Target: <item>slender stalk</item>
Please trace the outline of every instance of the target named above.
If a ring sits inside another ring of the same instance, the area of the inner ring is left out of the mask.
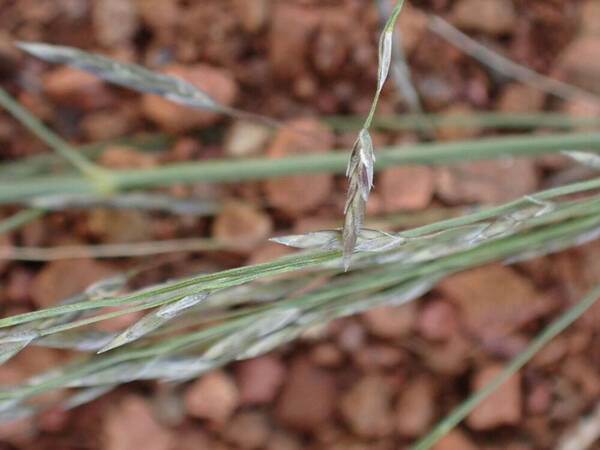
[[[521,368],[552,339],[569,326],[594,304],[600,296],[600,284],[594,287],[586,296],[573,306],[563,313],[534,338],[530,344],[508,363],[506,367],[490,382],[481,389],[458,406],[421,439],[412,446],[411,450],[425,450],[430,448],[461,421],[480,403],[500,385]]]
[[[429,18],[428,27],[432,31],[473,58],[499,72],[534,88],[538,89],[567,100],[578,99],[600,101],[600,97],[594,93],[583,89],[540,74],[527,67],[521,65],[489,49],[459,30],[441,17],[431,14]]]
[[[184,183],[226,182],[257,179],[294,174],[323,172],[344,173],[347,160],[345,152],[337,151],[319,154],[301,155],[275,159],[263,158],[224,160],[170,164],[148,169],[122,170],[111,172],[117,191]],[[377,171],[392,166],[415,163],[434,165],[456,161],[489,159],[512,156],[529,156],[560,152],[566,149],[591,151],[600,149],[600,132],[543,135],[520,135],[441,143],[427,143],[384,148],[378,152]],[[0,203],[10,203],[41,195],[64,193],[97,193],[97,187],[84,176],[72,175],[38,177],[34,180],[13,181],[0,184]]]
[[[45,173],[52,171],[58,171],[64,169],[68,169],[69,162],[64,160],[59,154],[53,153],[41,153],[25,158],[0,164],[0,177],[9,177],[13,179]],[[143,150],[161,150],[169,147],[173,139],[163,134],[157,133],[155,134],[143,134],[139,136],[127,137],[113,139],[81,145],[77,147],[78,151],[84,156],[89,159],[93,159],[99,156],[110,146],[125,146]]]
[[[93,181],[101,191],[110,192],[112,189],[112,183],[110,172],[105,169],[98,166],[90,161],[79,152],[74,149],[65,141],[49,129],[39,120],[12,98],[4,89],[0,88],[0,105],[4,108],[39,138],[53,149],[56,153],[60,155]]]
[[[208,238],[191,238],[187,239],[178,239],[129,243],[50,247],[32,247],[0,246],[0,259],[27,261],[47,261],[67,259],[92,258],[114,258],[147,256],[167,253],[205,251],[225,248],[227,245]]]

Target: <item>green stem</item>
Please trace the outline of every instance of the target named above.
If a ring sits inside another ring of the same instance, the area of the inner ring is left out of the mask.
[[[111,174],[117,190],[124,190],[184,183],[228,182],[286,175],[319,172],[342,173],[346,170],[347,156],[342,150],[319,154],[301,155],[275,159],[263,158],[224,160],[170,164],[148,169],[125,170],[115,171]],[[512,156],[527,156],[554,153],[567,149],[588,151],[600,149],[600,132],[545,135],[520,135],[441,143],[427,143],[385,148],[377,152],[377,171],[392,166],[415,163],[432,165],[467,160],[478,160]],[[37,177],[33,180],[25,180],[20,182],[0,183],[0,203],[8,203],[44,194],[69,193],[96,193],[96,186],[84,177],[75,175]]]
[[[600,295],[600,285],[596,285],[584,298],[562,314],[550,324],[539,334],[534,339],[528,346],[509,362],[507,366],[490,382],[481,389],[458,406],[421,439],[412,446],[411,450],[425,450],[430,448],[440,439],[460,422],[480,403],[500,385],[521,368],[553,338],[563,331],[593,305]]]
[[[65,141],[49,129],[39,120],[23,107],[14,99],[4,89],[0,88],[0,105],[3,107],[27,128],[56,152],[68,161],[96,184],[98,189],[105,192],[110,192],[112,189],[112,179],[109,171],[98,166],[90,161],[84,156],[73,148]]]

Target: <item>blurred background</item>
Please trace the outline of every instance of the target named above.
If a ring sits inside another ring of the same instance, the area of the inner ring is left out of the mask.
[[[0,85],[60,136],[90,153],[101,166],[117,169],[154,168],[166,163],[260,156],[273,158],[338,149],[347,152],[356,137],[357,125],[369,110],[377,79],[377,41],[386,2],[349,0],[0,0]],[[493,377],[553,316],[582,295],[600,277],[600,245],[588,245],[510,266],[491,264],[448,278],[417,303],[381,308],[333,322],[266,356],[236,363],[180,386],[143,382],[124,385],[92,403],[70,411],[55,409],[0,426],[0,449],[219,450],[400,449],[424,433],[455,404]],[[209,184],[173,184],[150,191],[170,199],[162,211],[109,208],[97,204],[49,212],[0,237],[0,313],[7,316],[46,307],[99,279],[150,259],[161,267],[142,276],[140,286],[170,278],[267,261],[292,250],[267,241],[268,236],[340,227],[347,183],[342,175],[323,173],[255,181]],[[392,125],[402,115],[422,112],[467,115],[496,112],[517,116],[551,111],[575,118],[600,115],[598,97],[565,99],[519,81],[463,52],[434,21],[440,17],[469,37],[513,62],[600,95],[600,3],[596,0],[407,0],[400,14],[397,34],[408,73],[397,64],[380,100],[373,138],[376,148],[432,141],[448,141],[527,131],[486,129],[475,121],[466,126],[447,124],[433,127],[427,119],[415,119],[420,129]],[[553,342],[434,448],[438,450],[517,450],[553,448],[600,400],[600,306],[594,307]],[[388,231],[406,228],[467,212],[473,205],[501,203],[540,189],[585,178],[590,173],[559,155],[430,166],[413,164],[380,171],[366,210],[368,226]],[[265,121],[195,110],[153,96],[115,87],[90,74],[35,59],[14,46],[15,39],[73,46],[178,75],[203,89],[223,104],[281,121],[289,126],[272,129]],[[19,164],[25,158],[51,154],[47,146],[5,112],[0,112],[0,179],[35,174],[35,166]],[[16,383],[71,356],[67,351],[32,346],[0,368],[0,384]],[[107,330],[120,330],[141,316],[136,312],[99,324]],[[171,252],[154,255],[157,240],[203,239],[181,244]],[[18,212],[18,204],[1,206],[0,218]],[[60,160],[42,160],[47,168],[62,167]],[[66,395],[62,390],[47,394],[49,402]],[[192,206],[183,201],[173,212],[175,199],[197,199]],[[313,142],[293,129],[307,131],[319,138]],[[102,254],[101,245],[113,245],[110,254]],[[153,255],[135,258],[135,251]]]

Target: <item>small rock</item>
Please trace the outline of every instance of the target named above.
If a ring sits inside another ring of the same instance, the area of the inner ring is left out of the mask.
[[[406,336],[413,329],[417,316],[417,312],[415,303],[408,303],[400,306],[386,306],[372,309],[362,314],[363,319],[368,330],[371,334],[377,337],[391,339],[400,338]]]
[[[321,23],[314,39],[310,53],[316,70],[326,76],[333,76],[337,74],[347,58],[349,50],[349,41],[348,37],[352,35],[353,22],[343,6],[336,8],[331,8],[327,9],[323,8],[322,12]]]
[[[600,44],[600,35],[581,35],[572,42],[563,52],[560,56],[558,66],[566,75],[568,81],[574,84],[598,93],[600,93],[600,60],[597,55]]]
[[[89,141],[102,141],[114,139],[127,135],[131,130],[135,117],[127,111],[111,110],[109,111],[103,110],[86,114],[82,119],[80,123],[80,128]]]
[[[323,367],[337,367],[342,364],[344,358],[343,354],[338,347],[330,343],[321,343],[323,344],[318,344],[311,349],[310,356],[312,361],[317,365]]]
[[[343,325],[337,335],[337,342],[338,346],[341,350],[349,352],[357,350],[364,346],[366,339],[366,334],[363,325],[353,320],[343,321]]]
[[[596,117],[600,116],[600,103],[597,102],[591,99],[576,99],[565,102],[561,110],[566,114],[573,117]],[[591,124],[587,126],[575,127],[580,130],[594,130],[597,128]],[[554,155],[545,155],[549,157]]]
[[[195,428],[191,430],[178,431],[175,444],[172,450],[215,450],[215,443],[208,434],[202,430]]]
[[[92,21],[97,40],[102,45],[107,47],[128,45],[133,38],[139,26],[139,19],[137,14],[136,7],[133,0],[104,0],[93,2],[92,15]]]
[[[426,14],[422,11],[414,7],[409,3],[404,3],[401,13],[398,17],[397,27],[400,33],[404,52],[408,55],[414,50],[421,39],[427,31],[427,27],[428,19]]]
[[[315,9],[285,2],[277,2],[274,7],[273,17],[271,21],[271,28],[269,34],[269,60],[274,72],[281,78],[293,78],[307,71],[307,51],[310,47],[310,39],[319,22],[319,12]]]
[[[434,171],[429,167],[422,165],[406,165],[383,170],[379,177],[378,190],[381,194],[383,201],[385,211],[389,213],[396,212],[400,210],[416,210],[424,208],[430,204],[435,189],[434,178]]]
[[[293,217],[301,215],[323,203],[331,194],[333,187],[333,175],[325,173],[317,174],[295,175],[265,180],[263,184],[268,201],[274,207]],[[301,154],[320,153],[332,148],[335,136],[331,130],[314,119],[297,119],[286,123],[286,127],[279,130],[268,150],[268,155],[273,158]]]
[[[578,390],[584,398],[597,398],[600,393],[600,379],[598,375],[598,367],[589,362],[583,356],[578,356],[570,359],[568,363],[564,364],[563,371],[565,377],[578,387]]]
[[[111,105],[114,99],[111,93],[104,82],[98,77],[90,73],[77,69],[66,66],[61,66],[45,73],[42,79],[42,86],[44,91],[52,100],[64,105],[77,108],[84,110],[92,110],[107,107]]]
[[[267,419],[263,413],[256,411],[245,411],[237,414],[229,421],[226,428],[223,433],[226,440],[240,449],[247,450],[252,450],[263,447],[268,439],[271,431],[270,426]]]
[[[293,248],[269,241],[254,249],[246,262],[246,265],[258,264],[268,262],[284,256],[294,252]],[[280,274],[283,277],[287,274]]]
[[[391,433],[393,429],[393,413],[390,399],[394,390],[389,380],[379,375],[367,375],[356,382],[342,397],[340,403],[340,410],[344,418],[353,431],[361,437],[372,438],[382,437]]]
[[[423,349],[422,353],[425,360],[426,365],[434,371],[442,374],[455,376],[464,373],[468,367],[467,363],[472,351],[472,344],[459,334],[454,334],[451,338],[439,344],[429,345]]]
[[[198,127],[205,127],[213,124],[219,119],[220,114],[213,111],[198,109],[184,106],[155,95],[145,94],[142,98],[142,109],[145,116],[156,123],[164,130],[173,133],[178,133]],[[234,77],[229,71],[204,64],[195,64],[190,66],[174,65],[168,66],[163,72],[180,77],[201,89],[222,105],[231,107],[237,94],[237,87]]]
[[[136,0],[137,9],[142,21],[150,27],[156,36],[157,42],[172,42],[174,36],[177,31],[177,26],[180,22],[181,14],[184,10],[179,5],[177,0]]]
[[[149,213],[145,211],[141,211],[121,209],[95,208],[89,211],[87,224],[90,232],[99,237],[106,243],[119,243],[149,240],[153,239],[153,230],[151,225],[152,221]]]
[[[144,399],[136,395],[129,395],[123,399],[119,405],[110,413],[106,415],[103,430],[106,450],[127,450],[134,449],[157,450],[170,450],[175,442],[174,436],[165,428],[156,421],[149,405]]]
[[[243,0],[234,0],[234,7],[238,17],[238,19],[245,31],[252,33],[255,33],[261,29],[267,22],[271,13],[272,5],[272,0],[255,0],[251,1]]]
[[[39,413],[36,418],[36,423],[39,429],[45,432],[52,433],[58,433],[64,431],[68,427],[70,418],[72,414],[71,411],[65,410],[59,406],[54,406]]]
[[[380,368],[392,368],[397,366],[407,358],[407,354],[403,349],[391,346],[373,344],[360,349],[359,349],[352,353],[352,359],[355,365],[366,372],[376,370]]]
[[[478,448],[468,437],[465,433],[458,429],[454,429],[449,432],[443,437],[432,447],[432,450],[478,450]]]
[[[559,335],[551,340],[546,346],[536,353],[529,364],[532,367],[543,367],[555,364],[564,358],[568,354],[569,346],[566,337]]]
[[[248,121],[238,120],[230,127],[225,138],[224,150],[227,155],[235,157],[244,157],[255,156],[263,153],[266,144],[271,134],[271,130],[264,125]]]
[[[301,444],[299,439],[285,431],[279,430],[273,433],[265,446],[265,450],[301,450],[305,447]]]
[[[546,414],[549,410],[552,404],[553,391],[551,383],[543,381],[537,382],[531,386],[530,392],[527,394],[525,402],[528,414]]]
[[[476,430],[488,430],[503,425],[514,425],[518,424],[521,418],[521,399],[520,374],[517,372],[504,382],[470,413],[467,419],[467,424],[472,428]],[[478,391],[491,381],[502,371],[503,367],[496,365],[490,365],[479,370],[475,375],[472,381],[472,389],[473,393]]]
[[[498,264],[490,264],[450,276],[441,282],[438,286],[439,290],[461,307],[465,323],[472,332],[482,337],[491,339],[506,335],[528,322],[553,309],[553,303],[548,296],[539,294],[530,281],[509,268]],[[502,289],[494,289],[493,286],[502,286]]]
[[[95,261],[91,259],[80,259],[78,260],[66,260],[54,261],[46,264],[42,270],[37,274],[33,280],[31,288],[31,295],[34,302],[39,309],[45,308],[53,305],[60,300],[85,289],[94,282],[114,274],[115,271],[107,265]]]
[[[480,31],[492,34],[499,34],[510,33],[513,29],[517,20],[517,16],[512,1],[508,0],[461,0],[455,4],[451,14],[453,24],[458,27]]]
[[[512,83],[504,89],[499,99],[497,108],[500,112],[509,113],[531,113],[540,111],[543,107],[545,95],[541,90],[517,83]]]
[[[250,252],[258,244],[269,236],[273,227],[270,216],[248,204],[236,203],[230,203],[222,208],[213,222],[212,231],[212,235],[217,241],[221,241],[230,245],[233,250],[245,253]]]
[[[396,429],[401,435],[411,437],[416,437],[426,432],[430,426],[435,416],[435,386],[432,379],[425,377],[412,380],[401,388],[395,409],[395,417]]]
[[[455,308],[448,302],[441,300],[435,300],[426,304],[420,312],[418,322],[418,328],[421,335],[428,339],[437,341],[448,339],[458,331],[459,326],[459,322]]]
[[[580,9],[581,25],[581,34],[591,34],[600,35],[600,3],[596,0],[585,0],[582,4]]]
[[[238,362],[235,366],[235,372],[237,384],[239,392],[240,405],[269,404],[274,398],[282,384],[286,373],[285,367],[278,357],[270,355],[266,355],[260,357]]]
[[[206,419],[217,425],[225,425],[239,404],[239,395],[235,384],[229,375],[222,371],[216,370],[203,376],[192,384],[186,391],[184,397],[184,405],[190,416],[197,418]]]
[[[336,402],[336,381],[333,375],[326,371],[316,367],[304,359],[297,359],[290,364],[289,374],[276,406],[276,415],[279,420],[290,427],[303,431],[310,431],[319,427],[331,418]]]
[[[481,132],[481,128],[476,126],[464,126],[448,124],[443,124],[443,122],[436,128],[436,136],[439,140],[448,141],[466,139],[476,137]],[[443,114],[448,117],[465,118],[477,114],[468,103],[455,103],[443,110]]]
[[[536,190],[538,178],[534,161],[521,158],[513,158],[502,161],[474,161],[459,163],[444,167],[437,167],[436,172],[436,190],[441,199],[453,204],[477,202],[490,204],[506,202]]]

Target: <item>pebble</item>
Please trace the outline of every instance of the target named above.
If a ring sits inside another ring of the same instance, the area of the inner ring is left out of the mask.
[[[209,420],[211,423],[222,426],[227,422],[239,404],[239,393],[235,383],[229,375],[220,370],[215,370],[203,376],[192,384],[185,392],[184,397],[184,405],[186,410],[190,416],[197,418]]]
[[[315,9],[285,2],[277,2],[274,7],[268,42],[269,60],[274,73],[281,78],[294,78],[303,73],[308,72],[307,53],[312,35],[319,23],[319,14]]]
[[[425,377],[421,377],[412,380],[407,383],[402,385],[395,407],[395,423],[397,431],[403,436],[412,437],[417,437],[425,433],[431,425],[435,416],[436,410],[435,385],[432,379]]]
[[[478,450],[479,447],[476,446],[464,432],[459,429],[454,429],[449,432],[436,443],[432,448],[432,450]]]
[[[416,210],[424,208],[430,204],[435,190],[434,175],[434,171],[427,166],[414,164],[395,167],[383,170],[378,178],[378,182],[377,189],[381,194],[383,200],[384,210],[388,213],[396,212],[402,210]]]
[[[428,20],[426,13],[419,9],[414,7],[409,3],[404,3],[400,14],[398,17],[397,28],[400,32],[403,49],[407,55],[413,51],[426,33]]]
[[[459,321],[457,313],[453,305],[446,301],[440,300],[434,300],[424,305],[420,312],[418,320],[418,328],[421,335],[427,339],[436,341],[440,341],[448,339],[453,335],[459,331]]]
[[[371,438],[383,437],[391,433],[394,427],[393,413],[391,405],[391,397],[394,390],[390,380],[380,375],[375,374],[365,376],[353,384],[348,391],[342,395],[339,406],[341,414],[354,433],[362,437]]]
[[[96,281],[114,274],[114,270],[107,265],[91,259],[80,259],[76,260],[62,260],[49,262],[44,267],[34,278],[31,285],[31,296],[36,306],[40,309],[48,307],[53,305],[60,300],[83,290]]]
[[[272,10],[272,0],[254,0],[250,1],[244,0],[234,0],[233,2],[234,10],[244,30],[251,33],[257,33],[269,21]]]
[[[347,59],[349,51],[349,46],[351,42],[349,38],[352,34],[352,29],[355,24],[352,19],[348,14],[344,6],[336,7],[325,9],[321,18],[321,23],[313,40],[313,44],[311,50],[311,55],[315,69],[321,74],[325,76],[336,76],[344,63]]]
[[[585,89],[588,89],[596,93],[600,93],[600,58],[598,58],[598,49],[600,46],[600,35],[587,34],[583,34],[570,43],[559,57],[558,68],[566,74],[566,81],[574,84]]]
[[[156,450],[168,450],[172,448],[175,438],[168,429],[159,424],[154,417],[150,405],[140,396],[131,394],[124,398],[111,413],[107,414],[103,425],[104,445],[107,450],[128,450],[133,449]]]
[[[475,430],[487,430],[495,428],[502,425],[517,425],[521,419],[521,401],[520,374],[517,372],[498,387],[470,413],[467,419],[468,426]],[[494,365],[489,365],[478,370],[472,380],[472,393],[477,392],[496,377],[502,370],[504,366]]]
[[[515,9],[511,0],[460,0],[454,6],[451,12],[451,21],[455,26],[493,34],[503,34],[512,32],[517,18]]]
[[[596,35],[600,35],[600,3],[596,0],[585,0],[581,5],[580,9],[581,27],[581,33],[584,34]]]
[[[241,405],[245,405],[268,404],[274,399],[284,381],[286,373],[286,369],[284,365],[278,357],[270,355],[266,355],[260,357],[238,362],[235,366],[235,371],[236,381],[239,392],[239,400]]]
[[[323,343],[315,345],[311,350],[310,353],[311,360],[317,365],[321,367],[337,367],[341,365],[344,360],[344,355],[336,345],[329,343]]]
[[[435,168],[436,192],[442,200],[452,204],[467,203],[485,203],[489,204],[502,203],[535,191],[537,187],[538,176],[534,160],[521,158],[508,158],[503,160],[491,161],[472,161]]]
[[[333,189],[333,175],[326,173],[318,173],[287,176],[265,180],[263,184],[267,199],[272,206],[292,217],[303,215],[319,206],[329,198]],[[334,134],[329,128],[314,119],[307,118],[293,120],[286,123],[286,127],[280,129],[271,144],[267,152],[268,156],[272,158],[313,153],[321,153],[332,148],[334,141]]]
[[[301,450],[305,447],[301,444],[299,439],[293,435],[286,431],[280,430],[275,430],[272,434],[267,443],[264,450]]]
[[[392,346],[380,344],[371,344],[352,353],[352,360],[354,364],[366,372],[375,371],[381,368],[388,369],[396,367],[408,358],[407,352],[400,348]]]
[[[136,7],[135,0],[104,0],[92,2],[92,21],[97,41],[102,45],[108,47],[129,45],[139,27],[139,19]]]
[[[511,269],[500,264],[488,264],[448,277],[438,285],[439,290],[461,308],[464,322],[470,331],[482,337],[492,339],[504,336],[526,323],[539,317],[553,308],[553,303],[549,297],[537,292],[531,281]],[[502,289],[491,289],[492,286],[502,286]]]
[[[273,227],[272,221],[269,215],[247,203],[236,203],[228,203],[220,210],[215,219],[212,226],[212,237],[217,240],[231,245],[235,251],[243,253],[249,253],[260,243],[264,240],[271,234]]]
[[[311,364],[308,360],[301,358],[292,361],[289,367],[289,375],[286,380],[282,391],[277,402],[275,413],[277,419],[289,427],[302,431],[309,431],[314,430],[330,420],[337,402],[336,379],[332,374]]]
[[[228,130],[225,138],[224,147],[224,151],[228,156],[237,157],[246,157],[255,156],[263,153],[266,145],[272,133],[270,129],[264,125],[253,122],[242,120],[236,120]]]
[[[181,105],[155,95],[144,94],[142,98],[142,110],[144,115],[164,130],[173,133],[178,133],[192,129],[210,126],[220,119],[220,114],[209,110],[193,108]],[[180,77],[201,89],[222,105],[231,107],[236,97],[238,88],[233,75],[227,70],[200,63],[187,66],[179,65],[171,65],[165,68],[163,72]]]
[[[195,428],[195,429],[179,431],[177,437],[175,444],[172,450],[215,450],[215,443],[211,438],[209,434],[203,430]]]
[[[99,77],[90,73],[77,69],[66,66],[60,66],[45,73],[42,78],[42,87],[45,94],[52,100],[60,104],[67,106],[81,109],[86,111],[104,108],[112,105],[114,98],[107,86]]]
[[[271,427],[264,413],[256,411],[243,411],[232,417],[223,433],[226,440],[234,445],[238,448],[244,450],[252,450],[264,447],[271,433]]]
[[[504,89],[498,101],[497,108],[499,112],[510,113],[532,113],[540,111],[543,107],[545,98],[545,93],[538,89],[523,85],[519,83],[512,83]]]
[[[417,318],[416,303],[408,303],[400,306],[386,306],[372,309],[362,314],[365,325],[368,331],[374,336],[387,339],[401,338],[410,333],[414,326]]]

